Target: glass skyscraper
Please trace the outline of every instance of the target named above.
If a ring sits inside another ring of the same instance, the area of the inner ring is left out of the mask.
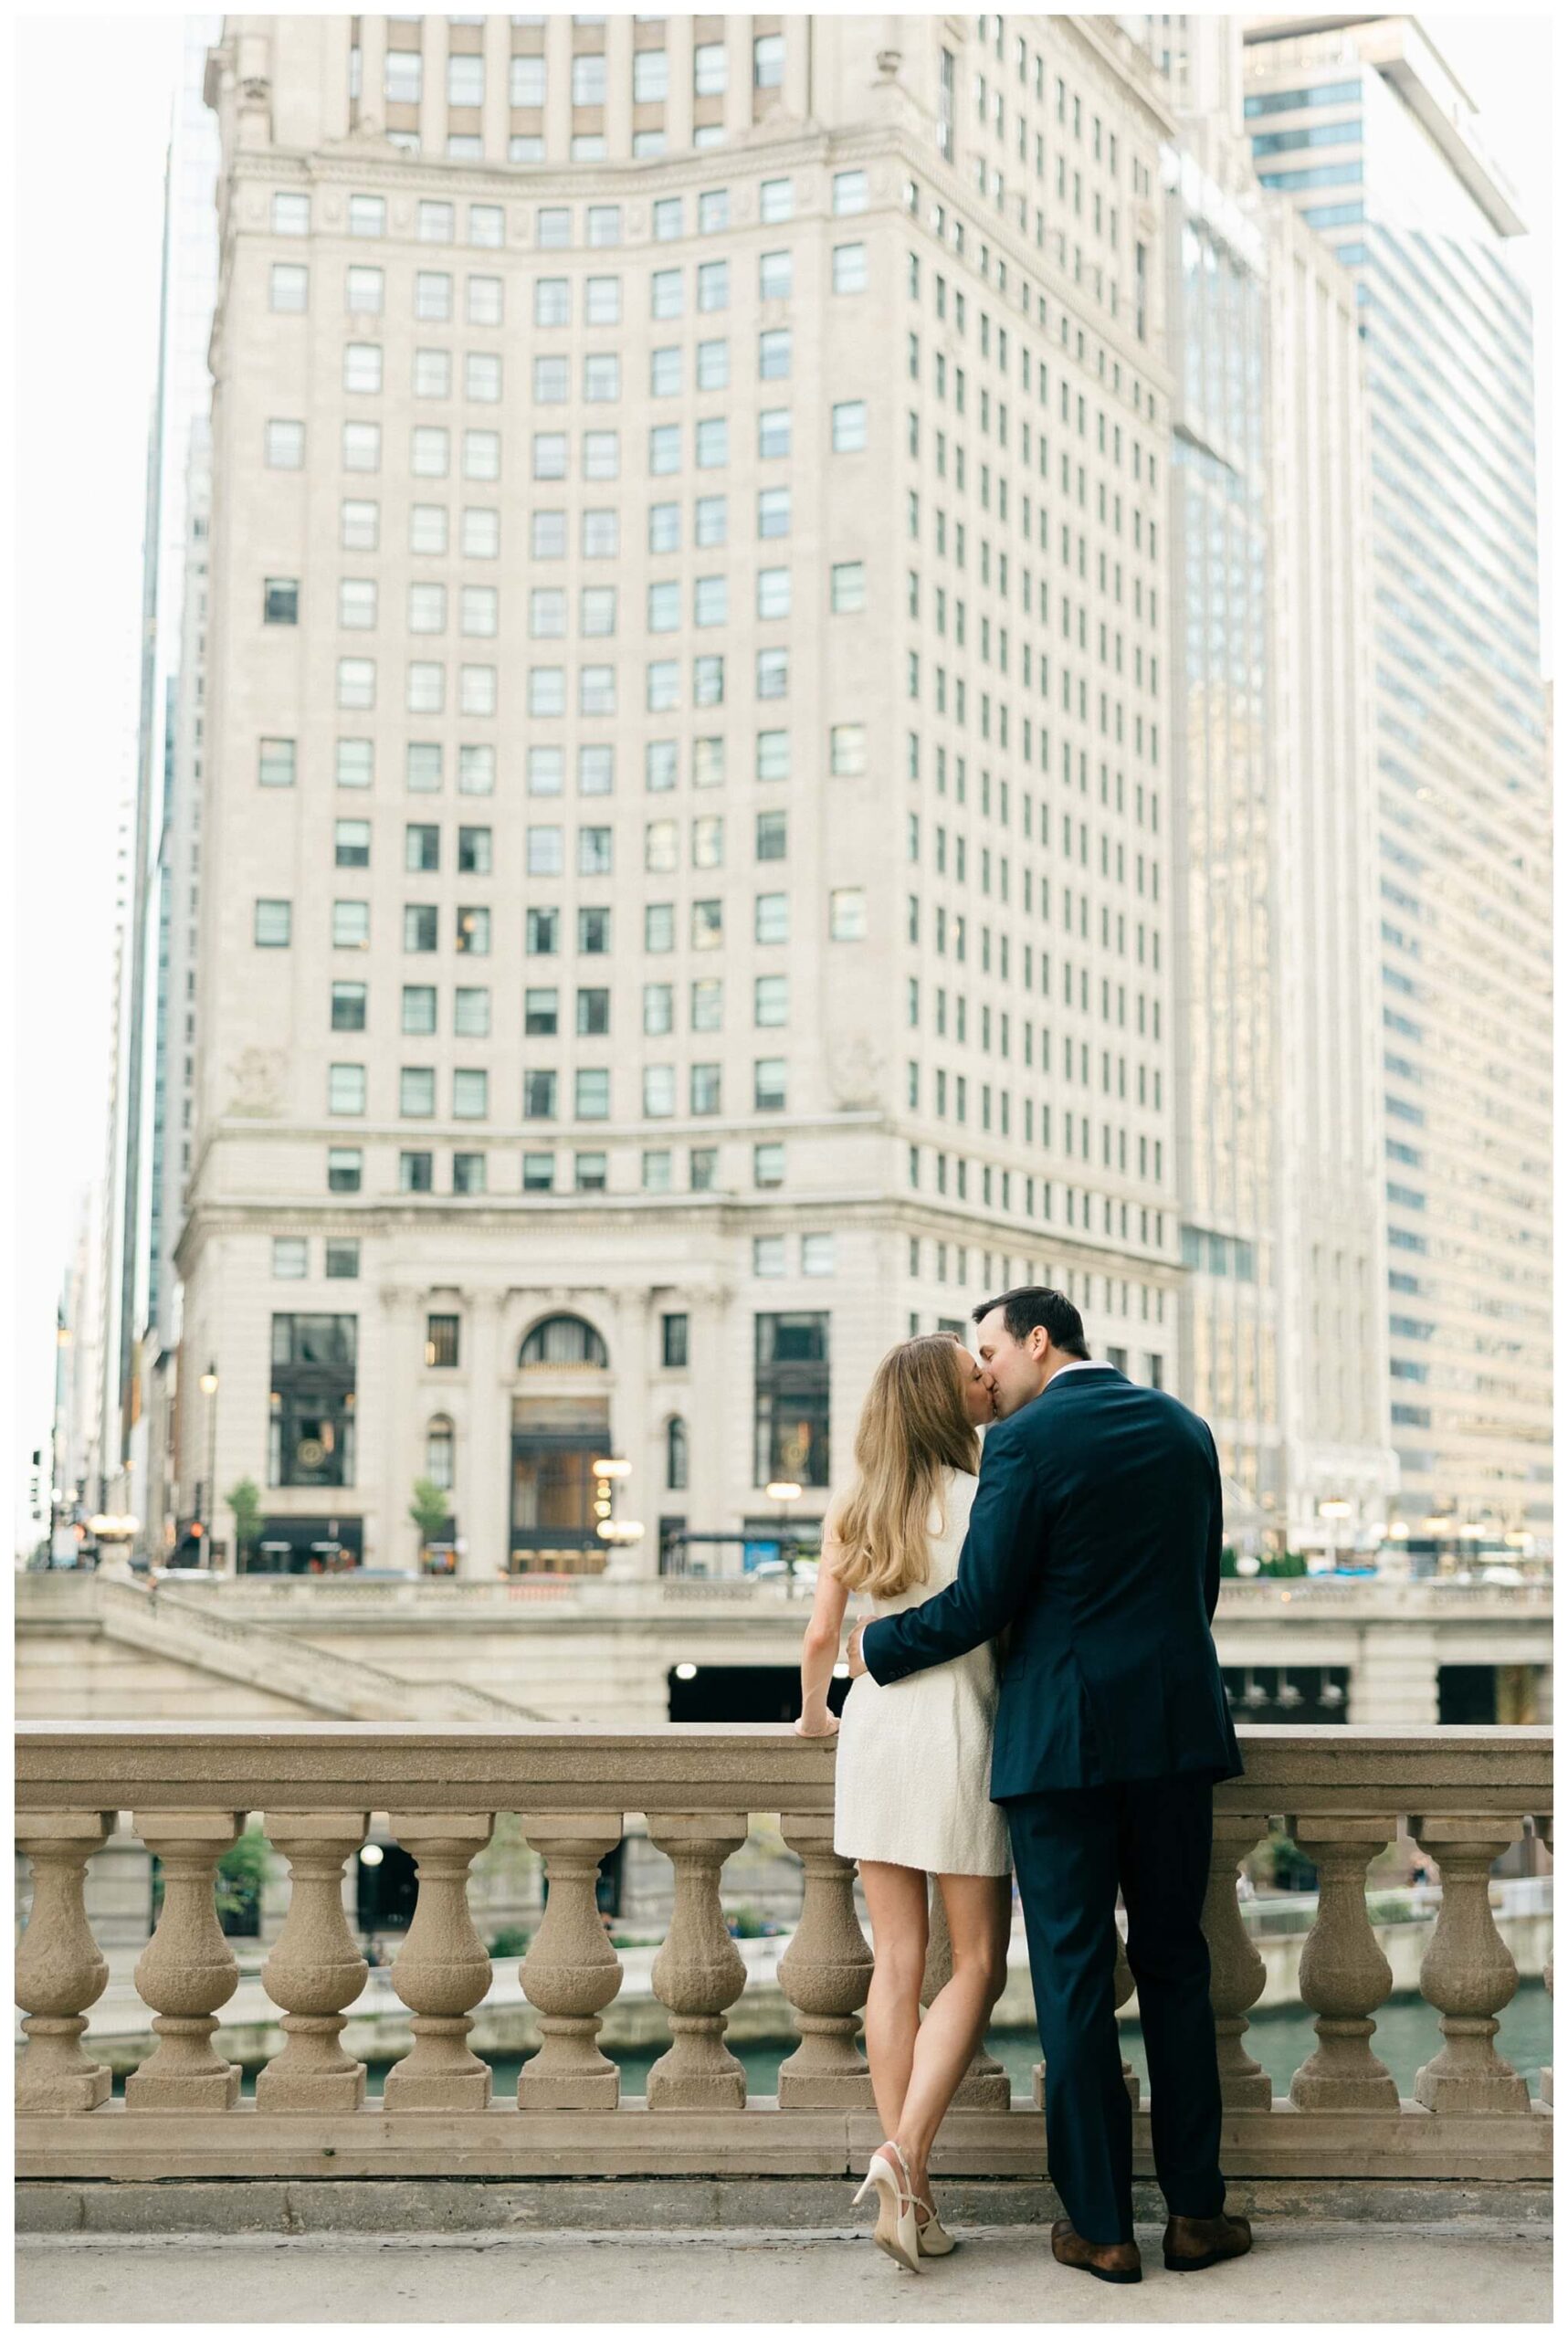
[[[1550,1537],[1550,804],[1539,635],[1531,307],[1505,247],[1525,226],[1504,175],[1483,152],[1466,95],[1411,18],[1338,18],[1249,20],[1246,29],[1245,115],[1261,184],[1283,192],[1356,276],[1370,408],[1384,1145],[1392,1424],[1402,1479],[1397,1514],[1414,1550],[1444,1556],[1502,1538]]]

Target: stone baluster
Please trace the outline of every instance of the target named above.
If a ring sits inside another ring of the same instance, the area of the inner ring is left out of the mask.
[[[1498,2013],[1510,2001],[1518,1986],[1518,1972],[1493,1919],[1489,1901],[1489,1869],[1523,1831],[1521,1823],[1495,1815],[1463,1818],[1420,1817],[1412,1822],[1416,1841],[1439,1862],[1442,1888],[1438,1917],[1419,1973],[1422,1994],[1437,2009],[1444,2043],[1437,2055],[1416,2072],[1415,2101],[1435,2112],[1518,2112],[1530,2107],[1526,2084],[1494,2048]]]
[[[19,1813],[16,1825],[16,1844],[31,1860],[34,1882],[31,1912],[16,1953],[16,2001],[26,2009],[22,2027],[27,2040],[16,2074],[16,2101],[17,2112],[53,2113],[91,2111],[110,2098],[111,2076],[109,2067],[90,2061],[79,2042],[88,2027],[87,2008],[102,1994],[109,1968],[92,1935],[84,1907],[86,1862],[115,1829],[116,1812]]]
[[[1238,1906],[1237,1886],[1239,1864],[1268,1831],[1264,1816],[1215,1809],[1209,1880],[1202,1920],[1211,1961],[1210,1999],[1214,2013],[1222,2099],[1226,2110],[1271,2108],[1272,2082],[1242,2045],[1247,2012],[1262,1992],[1267,1974],[1263,1960],[1247,1934]]]
[[[392,1988],[412,2013],[413,2047],[387,2073],[383,2098],[387,2113],[485,2110],[490,2101],[491,2070],[468,2047],[472,2008],[482,2000],[489,1985],[490,1963],[469,1914],[466,1888],[471,1861],[491,1838],[494,1813],[387,1815],[391,1832],[416,1861],[418,1886],[414,1917],[391,1971]]]
[[[159,2040],[152,2055],[126,2081],[124,2097],[127,2110],[195,2111],[233,2109],[240,2094],[240,2069],[221,2059],[211,2044],[220,2008],[238,1986],[238,1967],[217,1919],[215,1896],[217,1862],[240,1837],[245,1813],[161,1812],[133,1815],[133,1829],[163,1867],[163,1900],[156,1927],[133,1972],[138,1995],[155,2010],[152,2027]]]
[[[1369,2044],[1376,2026],[1372,2017],[1392,1991],[1392,1969],[1376,1941],[1366,1908],[1365,1880],[1368,1863],[1393,1840],[1398,1829],[1395,1818],[1301,1817],[1286,1819],[1292,1839],[1318,1868],[1319,1912],[1301,1951],[1298,1994],[1316,2016],[1317,2047],[1292,2076],[1289,2100],[1301,2111],[1398,2112],[1397,2086]]]
[[[262,1984],[271,2000],[282,2009],[283,2049],[257,2077],[256,2100],[258,2110],[297,2112],[356,2111],[364,2102],[365,2067],[339,2045],[349,2007],[363,1987],[369,1966],[355,1948],[342,1904],[343,1868],[365,1840],[370,1814],[276,1812],[264,1817],[264,1832],[289,1866],[290,1899],[282,1929],[261,1971]]]
[[[1542,2066],[1540,2081],[1540,2099],[1542,2104],[1549,2107],[1552,2106],[1552,2066],[1549,2063]],[[1552,1953],[1549,1947],[1542,1975],[1550,2006],[1554,2001]],[[1550,1815],[1537,1819],[1537,1826],[1550,1853],[1553,1847],[1553,1819]]]
[[[621,1813],[590,1812],[521,1817],[523,1838],[546,1861],[547,1894],[542,1920],[519,1970],[523,1993],[541,2014],[542,2048],[523,2066],[517,2096],[520,2110],[616,2110],[619,2100],[619,2070],[596,2047],[602,2014],[619,1991],[623,1973],[596,1904],[596,1883],[600,1861],[622,1838]]]
[[[961,2108],[1009,2109],[1010,2083],[1005,2069],[986,2051],[982,2041],[953,2096],[954,2104]],[[929,1887],[930,1906],[927,1958],[921,1996],[921,2007],[930,2006],[952,1975],[953,1962],[951,1937],[940,1888],[933,1880]]]
[[[671,1859],[675,1869],[674,1909],[667,1938],[652,1967],[652,1989],[669,2012],[673,2044],[650,2068],[646,2089],[649,2110],[743,2108],[747,2093],[743,2068],[725,2045],[726,2010],[744,1988],[745,1965],[725,1926],[721,1901],[721,1874],[724,1860],[745,1841],[749,1828],[744,1812],[649,1817],[648,1838]]]
[[[854,1863],[833,1851],[833,1814],[784,1815],[780,1828],[786,1845],[800,1857],[805,1873],[800,1922],[778,1966],[778,1979],[793,2012],[802,2042],[780,2067],[777,2097],[782,2108],[871,2107],[874,2101],[868,2065],[857,2042],[859,2012],[867,1997],[873,1959],[853,1904]]]
[[[1119,2012],[1133,1995],[1134,1979],[1126,1954],[1125,1943],[1118,1930],[1114,1986],[1114,2006]],[[1137,2111],[1141,2097],[1141,2082],[1128,2058],[1121,2055],[1121,2072],[1132,2108]],[[1036,2110],[1044,2110],[1046,2065],[1043,2059],[1032,2065],[1032,2095]]]

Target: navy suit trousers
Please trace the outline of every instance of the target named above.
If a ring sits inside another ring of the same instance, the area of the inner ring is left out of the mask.
[[[1045,2112],[1049,2174],[1076,2230],[1084,2239],[1105,2245],[1131,2238],[1131,2109],[1122,2075],[1115,2011],[1116,1900],[1120,1887],[1128,1915],[1128,1957],[1135,1980],[1149,2072],[1152,2141],[1158,2179],[1171,2214],[1206,2217],[1221,2213],[1226,2191],[1219,2165],[1221,2109],[1206,1943],[1200,1925],[1210,1863],[1213,1789],[1208,1778],[1182,1776],[1037,1793],[1005,1801],[1026,1933],[1045,2069]]]

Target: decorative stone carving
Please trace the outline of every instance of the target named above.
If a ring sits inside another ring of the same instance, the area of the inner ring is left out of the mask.
[[[217,1861],[239,1838],[244,1813],[160,1812],[133,1816],[134,1831],[163,1865],[163,1900],[155,1931],[133,1969],[138,1995],[155,2010],[152,2027],[159,2040],[152,2055],[126,2081],[124,2095],[127,2110],[196,2111],[232,2109],[239,2098],[240,2069],[220,2059],[211,2045],[220,2008],[238,1986],[238,1967],[216,1916],[215,1895]]]
[[[15,1955],[16,2001],[26,2010],[22,2026],[27,2041],[16,2072],[16,2101],[17,2112],[57,2113],[91,2111],[110,2098],[110,2069],[88,2059],[79,2041],[88,2026],[87,2011],[107,1985],[108,1967],[89,1928],[84,1907],[85,1864],[115,1830],[116,1812],[18,1813],[15,1842],[30,1859],[34,1881],[31,1912]]]
[[[868,2065],[857,2041],[859,2011],[867,1999],[873,1959],[854,1910],[854,1863],[834,1852],[832,1813],[781,1817],[781,1831],[785,1844],[801,1858],[804,1872],[803,1903],[798,1927],[778,1966],[778,1979],[793,2012],[802,2042],[779,2069],[778,2097],[781,2108],[872,2107],[874,2101]]]
[[[953,2103],[963,2108],[1007,2109],[1010,2102],[1010,2081],[1005,2069],[984,2048],[983,2042],[976,2051],[954,2095]],[[922,2007],[929,2006],[952,1976],[953,1963],[951,1937],[940,1889],[934,1881],[931,1882],[927,1960],[921,1995]]]
[[[744,2069],[724,2044],[727,2007],[742,1993],[746,1967],[725,1926],[720,1898],[722,1862],[747,1839],[748,1821],[744,1812],[665,1816],[648,1819],[648,1838],[671,1859],[675,1868],[675,1898],[670,1927],[652,1969],[653,1992],[669,2011],[673,2044],[648,2072],[647,2097],[650,2110],[741,2108],[746,2101]]]
[[[1371,2017],[1391,1993],[1393,1972],[1374,1936],[1366,1908],[1365,1879],[1368,1863],[1395,1838],[1398,1821],[1393,1818],[1289,1818],[1286,1825],[1293,1839],[1317,1868],[1320,1882],[1318,1915],[1301,1952],[1299,1987],[1302,2002],[1316,2014],[1317,2047],[1292,2076],[1290,2101],[1301,2111],[1398,2112],[1395,2081],[1369,2045],[1376,2025]]]
[[[542,2046],[522,2069],[517,2100],[521,2110],[614,2110],[619,2101],[619,2071],[596,2047],[603,2009],[616,1998],[623,1969],[606,1935],[595,1894],[600,1860],[622,1839],[623,1821],[620,1812],[587,1812],[521,1817],[522,1837],[545,1860],[548,1892],[542,1921],[519,1969],[523,1994],[541,2012]]]
[[[490,1960],[472,1923],[466,1893],[471,1860],[490,1841],[495,1815],[489,1813],[388,1815],[389,1828],[417,1863],[418,1890],[414,1918],[391,1972],[392,1987],[413,2015],[414,2046],[387,2073],[383,2098],[388,2113],[484,2110],[490,2101],[491,2072],[465,2042],[473,2026],[470,2010],[482,1999],[489,1984]]]
[[[1270,2109],[1272,2099],[1271,2080],[1240,2042],[1248,2026],[1246,2014],[1262,1992],[1267,1974],[1263,1960],[1245,1930],[1237,1901],[1237,1885],[1239,1865],[1268,1830],[1265,1816],[1215,1811],[1209,1880],[1202,1920],[1211,1960],[1210,2000],[1214,2012],[1222,2099],[1226,2109]]]
[[[368,1831],[369,1814],[277,1813],[266,1816],[263,1830],[290,1868],[290,1899],[283,1927],[260,1973],[266,1993],[283,2011],[284,2048],[258,2076],[255,2097],[259,2110],[296,2112],[355,2111],[365,2096],[365,2069],[338,2042],[346,2021],[346,2010],[363,1987],[369,1966],[355,1947],[342,1907],[343,1864],[358,1851]]]
[[[1411,1827],[1416,1840],[1436,1858],[1441,1869],[1442,1891],[1437,1921],[1419,1973],[1422,1995],[1438,2009],[1444,2043],[1437,2055],[1416,2072],[1415,2098],[1435,2112],[1512,2112],[1528,2109],[1528,2088],[1492,2044],[1499,2026],[1496,2016],[1511,1999],[1518,1986],[1518,1971],[1492,1918],[1489,1891],[1490,1867],[1523,1832],[1521,1825],[1498,1815],[1466,1818],[1416,1817]]]

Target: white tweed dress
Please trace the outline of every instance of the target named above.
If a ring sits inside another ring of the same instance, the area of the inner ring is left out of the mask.
[[[842,1711],[836,1758],[835,1850],[842,1857],[896,1864],[932,1873],[1001,1875],[1010,1872],[1008,1837],[1003,1811],[988,1798],[998,1667],[989,1642],[952,1660],[882,1687],[867,1673],[854,1681]],[[942,1516],[932,1508],[928,1582],[872,1607],[878,1617],[916,1607],[943,1590],[955,1577],[976,1484],[974,1477],[947,1469],[942,1479]]]

